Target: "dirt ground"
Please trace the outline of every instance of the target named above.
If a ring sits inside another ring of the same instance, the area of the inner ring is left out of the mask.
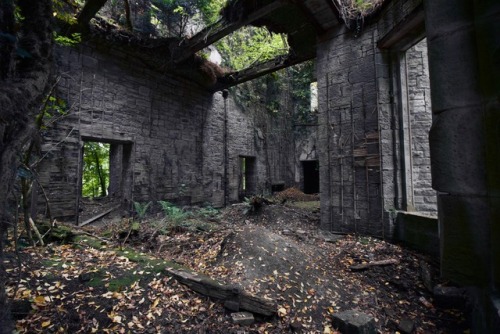
[[[139,229],[131,232],[125,243],[123,233],[131,221],[116,217],[103,223],[87,225],[73,244],[61,245],[53,244],[43,248],[27,247],[21,250],[22,269],[16,268],[14,254],[9,254],[12,278],[19,276],[21,282],[9,285],[9,293],[16,296],[17,303],[29,303],[30,314],[16,322],[18,331],[24,333],[66,332],[73,333],[336,333],[331,321],[334,313],[354,309],[364,312],[375,318],[376,326],[381,333],[401,332],[400,322],[410,324],[414,333],[467,333],[467,326],[463,313],[456,309],[442,309],[435,304],[421,277],[422,268],[430,266],[432,274],[437,277],[433,264],[427,257],[381,240],[362,236],[325,234],[319,230],[319,202],[296,202],[280,199],[274,204],[263,205],[257,212],[249,214],[245,204],[237,204],[220,211],[213,209],[193,209],[191,214],[168,221],[159,213],[141,221]],[[277,314],[273,317],[257,317],[254,325],[242,326],[233,323],[230,314],[219,301],[197,294],[168,276],[161,270],[166,261],[203,273],[224,283],[239,284],[245,291],[276,301]],[[351,271],[351,265],[387,259],[394,260],[395,264],[371,267],[362,271]],[[88,234],[101,236],[91,243]],[[444,283],[434,279],[433,284]]]

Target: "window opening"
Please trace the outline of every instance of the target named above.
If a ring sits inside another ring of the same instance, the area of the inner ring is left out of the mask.
[[[437,214],[437,200],[436,193],[432,188],[430,161],[430,154],[428,134],[432,123],[432,118],[429,75],[426,38],[401,53],[400,62],[401,102],[401,126],[402,130],[404,171],[405,176],[406,210],[429,214]]]
[[[317,82],[312,82],[310,85],[310,94],[311,98],[310,105],[310,109],[311,113],[317,113],[318,111],[318,89]]]

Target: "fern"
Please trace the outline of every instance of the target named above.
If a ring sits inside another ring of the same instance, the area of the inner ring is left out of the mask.
[[[144,218],[147,211],[152,202],[150,202],[143,204],[139,202],[134,202],[134,208],[140,220],[141,220]]]

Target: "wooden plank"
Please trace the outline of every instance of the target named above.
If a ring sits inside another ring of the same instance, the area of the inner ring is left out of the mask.
[[[373,261],[356,265],[353,265],[349,268],[353,271],[360,271],[375,266],[382,266],[395,264],[399,264],[399,260],[395,259],[386,259],[388,260]]]
[[[119,208],[120,208],[121,205],[118,205],[111,208],[85,221],[78,225],[79,226],[81,227],[91,223],[105,216],[115,210]]]

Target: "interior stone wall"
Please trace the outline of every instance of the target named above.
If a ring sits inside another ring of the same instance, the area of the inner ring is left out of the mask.
[[[44,133],[42,147],[43,160],[39,166],[40,181],[50,201],[53,217],[75,218],[78,207],[81,186],[82,150],[84,140],[112,143],[111,163],[119,165],[124,155],[117,153],[127,147],[130,152],[129,165],[111,175],[111,193],[131,209],[131,203],[163,200],[176,201],[182,198],[193,204],[210,203],[216,207],[240,200],[241,172],[240,156],[253,157],[255,161],[255,193],[268,194],[274,182],[283,182],[288,186],[294,185],[295,157],[295,145],[291,119],[283,115],[271,115],[265,110],[242,110],[231,97],[225,99],[220,92],[213,94],[186,80],[152,72],[131,57],[115,49],[87,45],[76,48],[57,48],[58,83],[55,91],[58,98],[64,99],[69,107],[68,114],[50,125]],[[44,199],[38,195],[39,212],[43,213]]]
[[[319,96],[319,126],[318,139],[320,163],[321,217],[321,228],[335,231],[364,233],[387,238],[393,237],[395,219],[394,212],[404,207],[404,179],[401,141],[399,134],[401,128],[398,114],[391,52],[378,48],[377,43],[420,6],[422,2],[417,0],[401,1],[388,2],[377,21],[368,22],[358,31],[350,31],[341,25],[322,36],[318,45],[317,72]]]
[[[217,179],[221,164],[219,156],[205,151],[209,148],[202,145],[205,130],[218,127],[220,120],[208,117],[211,110],[222,108],[210,94],[185,81],[153,73],[122,54],[105,53],[93,47],[83,46],[79,49],[61,48],[57,49],[57,63],[60,79],[57,86],[57,96],[67,101],[69,113],[45,132],[42,150],[45,156],[40,167],[40,178],[51,201],[54,217],[74,216],[80,190],[81,148],[84,140],[132,144],[131,170],[127,177],[131,185],[129,194],[120,194],[129,204],[133,201],[170,200],[180,196],[180,191],[194,203],[210,201],[220,204],[217,194],[220,189],[220,182],[212,182],[208,188],[202,176],[213,171],[212,179]]]
[[[304,154],[304,150],[310,153],[312,139],[301,141],[297,139],[305,136],[295,132],[289,112],[283,105],[284,112],[272,114],[262,105],[246,110],[240,107],[230,94],[226,102],[228,110],[227,116],[228,174],[229,191],[228,200],[234,202],[241,199],[241,168],[240,161],[241,157],[255,158],[254,181],[254,193],[267,195],[271,193],[272,185],[280,184],[286,187],[298,186],[300,180],[295,180],[295,175],[300,167],[299,157]],[[307,132],[306,137],[315,137]]]

